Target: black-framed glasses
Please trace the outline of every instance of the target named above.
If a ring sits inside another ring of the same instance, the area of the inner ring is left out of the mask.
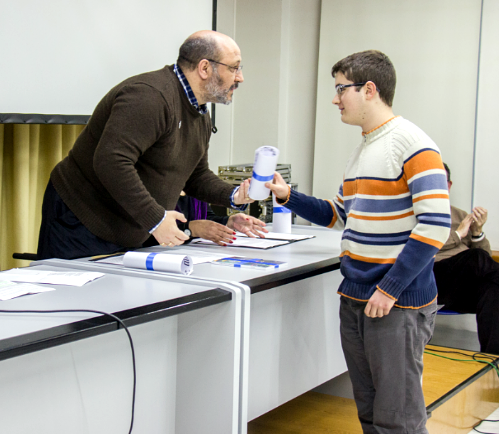
[[[205,59],[211,62],[215,63],[228,67],[231,72],[238,74],[242,71],[243,66],[242,65],[236,66],[227,65],[227,64],[216,61],[212,59]]]
[[[346,88],[355,86],[360,87],[360,86],[364,86],[367,82],[361,82],[363,83],[344,84],[339,84],[335,87],[337,95],[340,96],[341,96]]]

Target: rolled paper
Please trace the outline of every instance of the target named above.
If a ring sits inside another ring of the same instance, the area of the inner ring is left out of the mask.
[[[277,148],[269,146],[264,146],[259,148],[255,152],[255,158],[253,168],[253,172],[248,194],[251,199],[258,200],[265,200],[270,194],[270,189],[265,187],[265,183],[273,180],[274,174],[277,164],[277,160],[279,155],[279,151]]]
[[[273,210],[272,231],[278,233],[291,233],[292,221],[292,211],[277,202],[275,194],[273,192]]]
[[[190,256],[175,254],[165,254],[154,252],[150,253],[146,252],[126,252],[123,259],[123,264],[125,267],[142,269],[154,271],[161,271],[186,275],[190,275],[193,270],[193,262]]]

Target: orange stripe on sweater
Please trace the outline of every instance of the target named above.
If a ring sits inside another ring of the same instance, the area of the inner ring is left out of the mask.
[[[432,301],[422,306],[415,307],[413,306],[402,306],[395,304],[393,305],[399,308],[412,309],[419,309],[427,306],[432,304],[437,298],[436,296]]]
[[[421,152],[415,156],[405,163],[404,169],[407,179],[411,179],[411,178],[419,173],[424,172],[429,170],[440,169],[444,170],[444,169],[440,154],[438,152],[429,150],[427,151]]]
[[[395,263],[396,259],[397,258],[373,258],[357,255],[347,250],[345,250],[345,251],[341,253],[340,257],[347,256],[355,260],[371,263],[386,264],[391,264]]]
[[[401,179],[388,181],[384,180],[363,179],[359,179],[351,181],[346,181],[343,186],[343,196],[352,196],[356,194],[361,194],[375,196],[391,196],[404,194],[410,192],[405,179],[403,176]]]
[[[414,199],[413,198],[413,203],[420,202],[418,201],[429,199],[448,199],[450,195],[446,194],[430,194],[428,195],[420,196]]]
[[[333,204],[330,200],[326,200],[330,205],[333,211],[333,219],[332,219],[330,224],[326,227],[331,228],[332,228],[336,222],[337,220],[337,214]]]
[[[351,213],[347,216],[350,218],[354,218],[359,220],[380,221],[386,221],[397,220],[408,217],[414,215],[414,211],[411,211],[404,214],[387,216],[372,216],[360,215],[352,213]]]
[[[440,250],[444,243],[435,240],[430,238],[419,235],[413,233],[413,234],[410,235],[410,238],[412,238],[423,243],[433,246]]]

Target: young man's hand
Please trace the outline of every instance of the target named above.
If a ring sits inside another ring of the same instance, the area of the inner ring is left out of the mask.
[[[282,177],[280,173],[274,172],[274,177],[272,182],[266,182],[265,187],[269,188],[276,196],[278,198],[282,200],[286,200],[288,196],[290,187],[287,184]]]
[[[373,318],[378,317],[382,317],[388,315],[395,302],[394,299],[386,295],[382,291],[376,290],[369,300],[366,306],[365,311],[366,316]]]

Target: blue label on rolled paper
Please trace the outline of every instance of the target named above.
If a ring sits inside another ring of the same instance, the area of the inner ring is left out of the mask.
[[[252,178],[262,182],[272,181],[274,177],[274,174],[267,176],[261,176],[257,174],[253,171]]]
[[[291,213],[292,211],[285,207],[281,207],[283,206],[279,207],[273,207],[273,213]]]
[[[153,264],[154,257],[159,253],[152,253],[147,256],[145,266],[146,264],[146,269],[149,270],[154,271]]]

